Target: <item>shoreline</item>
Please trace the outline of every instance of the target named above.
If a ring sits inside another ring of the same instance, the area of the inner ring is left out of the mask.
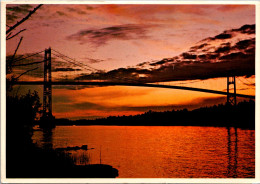
[[[159,126],[172,127],[206,127],[223,128],[238,128],[246,130],[248,129],[249,130],[255,130],[255,128],[248,127],[244,127],[228,126],[213,126],[207,125],[203,126],[199,125],[128,125],[120,124],[122,125],[116,124],[109,124],[111,125],[103,124],[90,124],[82,125],[84,124],[79,125],[73,124],[60,124],[55,126],[78,126],[76,127],[81,126],[126,126],[141,127],[141,126],[146,127],[155,127]],[[33,131],[35,131],[39,130],[37,129],[35,130]],[[36,126],[38,126],[37,124]]]
[[[51,123],[57,126],[76,126],[85,125],[83,126],[92,125],[115,126],[193,126],[216,127],[234,127],[248,129],[255,129],[255,101],[244,101],[239,103],[235,106],[231,106],[227,104],[222,104],[216,105],[209,107],[202,107],[197,109],[191,110],[184,109],[180,110],[162,111],[152,111],[150,110],[141,114],[136,115],[120,116],[112,116],[101,118],[88,120],[88,119],[71,120],[65,118],[53,119]],[[39,120],[36,124],[40,124]]]

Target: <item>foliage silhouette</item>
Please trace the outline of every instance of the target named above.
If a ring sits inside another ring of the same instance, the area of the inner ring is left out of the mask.
[[[102,164],[86,165],[74,165],[77,160],[68,153],[52,149],[52,145],[45,146],[43,149],[36,146],[32,141],[31,137],[32,137],[34,122],[41,106],[38,94],[35,90],[32,94],[30,91],[26,95],[18,96],[13,96],[7,95],[6,122],[6,177],[9,178],[78,178],[109,178],[118,176],[118,170],[111,166]],[[52,129],[45,129],[43,132],[43,136],[47,139],[52,139]],[[86,163],[88,159],[85,154],[79,158],[79,163]]]
[[[237,106],[231,106],[227,104],[223,104],[215,105],[211,107],[204,107],[189,111],[187,109],[167,111],[161,112],[149,111],[142,114],[131,116],[110,116],[106,118],[101,118],[94,120],[81,120],[71,121],[67,119],[56,119],[56,125],[118,125],[139,126],[137,125],[148,126],[207,126],[236,127],[254,129],[255,127],[255,102],[251,100],[249,101],[244,101],[237,104]]]

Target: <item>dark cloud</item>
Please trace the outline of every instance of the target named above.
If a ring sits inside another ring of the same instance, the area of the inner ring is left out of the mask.
[[[202,41],[219,40],[224,40],[232,38],[234,35],[234,34],[238,33],[247,34],[255,34],[255,24],[251,25],[245,25],[237,29],[233,29],[226,31],[224,31],[224,32],[220,34],[215,36],[216,37],[210,37],[206,38],[203,40]],[[198,49],[197,47],[195,48],[192,47],[191,49]],[[190,50],[193,51],[195,50]]]
[[[61,72],[72,71],[81,71],[81,69],[67,68],[56,68],[52,69],[52,72],[58,72],[63,71]]]
[[[131,68],[121,68],[110,71],[106,73],[102,72],[80,76],[76,79],[83,79],[94,80],[98,79],[103,80],[121,82],[135,82],[142,83],[153,82],[172,81],[183,80],[206,79],[220,77],[225,77],[230,75],[243,76],[251,76],[255,74],[255,38],[247,39],[238,41],[235,45],[231,45],[229,38],[232,36],[225,34],[231,31],[225,31],[224,34],[217,35],[214,39],[221,39],[223,43],[219,43],[219,46],[215,46],[214,42],[211,47],[210,43],[213,39],[204,39],[209,42],[203,43],[198,46],[191,47],[192,52],[186,52],[174,58],[166,58],[159,61],[149,63],[148,61]],[[237,30],[241,31],[250,30],[253,26],[243,26]],[[153,67],[145,69],[145,65]],[[200,50],[205,48],[205,50]]]
[[[102,59],[100,59],[86,58],[84,59],[87,59],[89,63],[93,64],[94,63],[98,63],[106,61]],[[109,59],[108,58],[108,60],[109,60]]]
[[[226,46],[222,46],[218,47],[215,51],[217,53],[226,53],[230,51],[231,49],[232,48],[228,45]]]
[[[237,29],[233,29],[228,31],[224,31],[224,32],[220,34],[215,36],[216,37],[210,37],[204,40],[222,40],[229,39],[233,37],[233,33],[239,32],[245,34],[255,34],[255,24],[253,25],[245,25]]]
[[[155,82],[170,81],[185,80],[204,79],[220,77],[225,77],[229,75],[243,76],[246,75],[250,76],[255,74],[255,57],[253,56],[244,55],[243,53],[238,53],[236,54],[230,54],[222,58],[221,56],[222,62],[213,63],[207,62],[199,62],[201,61],[193,62],[190,61],[190,64],[186,64],[189,62],[184,62],[176,64],[174,66],[164,66],[158,69],[153,70],[139,69],[134,68],[124,69],[122,68],[105,73],[95,73],[95,75],[91,74],[76,78],[80,80],[85,79],[91,80],[98,79],[110,81],[127,82]]]
[[[12,23],[24,16],[33,8],[33,6],[28,4],[24,4],[20,5],[7,5],[6,10],[6,15],[7,23]]]
[[[232,38],[234,36],[230,33],[226,33],[228,32],[226,31],[222,33],[218,35],[217,35],[214,37],[210,37],[203,40],[201,41],[206,41],[219,40],[223,40]]]
[[[201,49],[209,44],[206,43],[204,43],[198,46],[195,46],[191,47],[189,52],[193,52],[199,49]]]
[[[151,63],[148,64],[151,66],[155,66],[160,65],[166,63],[166,61],[162,60],[157,62]]]
[[[74,90],[78,90],[88,88],[92,88],[95,86],[87,86],[73,85],[55,85],[54,84],[53,89],[61,89]],[[63,80],[64,82],[64,78],[66,80],[69,80],[64,77],[62,78],[57,80],[57,81],[61,80],[62,81]]]
[[[247,59],[248,55],[243,53],[244,52],[235,52],[237,53],[232,53],[224,55],[220,57],[219,56],[219,60],[226,61],[232,60],[230,61],[234,60],[237,60],[242,59],[240,60]]]
[[[175,66],[174,70],[173,71],[171,67],[167,67],[161,68],[158,72],[158,76],[160,73],[160,77],[154,77],[154,80],[184,80],[201,79],[205,79],[219,77],[224,77],[230,75],[242,76],[247,75],[254,75],[255,73],[255,57],[253,56],[245,56],[241,58],[232,55],[228,58],[230,59],[224,59],[224,57],[222,62],[213,63],[207,62],[209,63],[203,62],[193,63],[189,65],[184,65],[180,64]],[[238,55],[242,55],[242,52],[241,54]]]
[[[8,12],[12,11],[13,12],[27,14],[30,8],[31,10],[32,6],[28,4],[22,4],[24,5],[20,5],[8,6],[6,7],[6,11]]]
[[[145,74],[150,75],[151,73],[150,71],[145,69],[127,68],[120,68],[118,69],[112,70],[108,72],[99,72],[92,74],[83,75],[74,79],[79,80],[95,80],[100,79],[100,80],[119,81],[127,81],[132,82],[130,81],[137,82],[142,78],[138,75],[141,74]]]
[[[245,85],[255,87],[255,83],[244,83]],[[251,89],[251,88],[250,87],[250,89]]]
[[[251,46],[254,45],[255,45],[255,38],[253,39],[242,40],[236,43],[235,48],[240,49],[246,49]]]
[[[89,5],[85,5],[85,7],[87,10],[91,10],[95,9],[95,8]]]
[[[84,74],[74,79],[81,80],[100,80],[118,82],[135,82],[140,83],[155,82],[172,81],[185,80],[204,79],[220,77],[225,77],[230,75],[243,76],[251,76],[255,74],[255,38],[248,38],[243,40],[243,36],[235,45],[231,43],[229,39],[220,39],[223,41],[216,47],[214,40],[211,47],[209,40],[208,42],[199,44],[198,46],[192,47],[193,52],[186,52],[178,56],[171,58],[165,58],[159,61],[147,62],[142,63],[134,67],[116,69],[106,72],[99,72],[88,74]],[[105,42],[114,38],[128,39],[132,31],[137,35],[140,34],[135,32],[137,27],[134,25],[135,29],[131,29],[133,25],[129,26],[118,26],[105,28],[98,31],[88,30],[82,36],[86,35],[94,38],[92,39],[103,39]],[[54,71],[70,71],[74,70],[73,67],[67,67],[66,70],[64,66],[54,65]],[[102,62],[103,60],[87,58],[91,63]],[[251,30],[252,26],[243,26],[237,30]],[[201,52],[201,49],[205,49],[206,51]],[[210,51],[205,48],[209,46]],[[219,33],[218,38],[222,37]],[[118,34],[122,36],[114,36]],[[148,64],[149,68],[145,68]],[[223,33],[229,32],[227,30]],[[40,75],[40,72],[36,73]]]
[[[171,58],[165,58],[159,61],[148,62],[140,63],[137,67],[121,68],[105,72],[99,72],[88,74],[84,74],[74,79],[81,80],[100,80],[118,82],[133,82],[144,83],[151,82],[174,81],[183,80],[204,79],[229,76],[227,75],[245,76],[249,77],[255,74],[255,38],[239,40],[236,44],[231,46],[231,44],[228,40],[224,39],[224,42],[219,44],[219,46],[210,47],[210,42],[200,44],[200,45],[192,47],[193,52],[186,52],[178,56]],[[129,29],[127,29],[120,27],[113,27],[105,28],[106,31],[99,33],[88,32],[94,36],[100,38],[106,37],[114,32],[124,32],[124,34],[128,34]],[[79,69],[75,69],[71,66],[63,63],[54,58],[53,61],[53,71],[79,71]],[[38,69],[33,72],[26,74],[35,77],[43,77],[43,64]],[[43,60],[43,55],[39,56],[22,61],[26,63]],[[105,60],[86,58],[92,63],[102,62]],[[236,30],[249,30],[254,26],[243,26]],[[196,50],[197,49],[201,50],[207,47],[211,48],[211,51],[206,51],[202,53]],[[20,72],[26,71],[29,67],[25,66]],[[75,89],[75,86],[66,86],[66,88]],[[144,68],[148,65],[151,68]]]
[[[86,12],[76,8],[74,8],[68,7],[70,8],[67,8],[69,12],[75,12],[80,15],[88,14]]]
[[[208,106],[223,103],[227,102],[226,101],[226,97],[224,96],[222,97],[201,98],[198,98],[186,104],[174,105],[168,105],[148,106],[107,106],[95,103],[89,102],[75,103],[71,102],[62,104],[62,102],[60,103],[55,104],[55,112],[61,113],[79,110],[93,110],[111,112],[116,111],[120,112],[125,111],[135,112],[137,111],[142,112],[146,112],[150,110],[155,111],[167,111],[183,109],[185,108],[190,109],[194,109],[203,106]],[[88,115],[87,111],[85,115]]]
[[[6,21],[7,23],[11,23],[15,21],[18,17],[16,14],[10,13],[11,14],[7,14],[6,17]]]
[[[182,55],[184,59],[195,59],[198,57],[195,55],[187,53],[183,53]]]
[[[251,25],[245,25],[241,27],[238,29],[232,29],[232,31],[235,31],[248,34],[255,34],[255,24]]]
[[[61,16],[67,16],[67,14],[61,11],[56,11],[57,14]]]
[[[230,34],[229,34],[224,33],[220,34],[214,37],[213,39],[227,39],[232,37],[232,35]]]
[[[148,64],[151,66],[156,66],[164,64],[168,62],[174,61],[174,59],[170,58],[166,58],[162,59],[162,60],[151,63]]]
[[[68,36],[67,38],[71,40],[75,40],[79,41],[83,44],[89,41],[98,46],[105,44],[109,41],[112,40],[127,40],[145,38],[148,36],[146,35],[147,29],[151,26],[139,25],[131,24],[127,24],[125,25],[113,26],[100,29],[90,29],[82,30],[75,34]]]

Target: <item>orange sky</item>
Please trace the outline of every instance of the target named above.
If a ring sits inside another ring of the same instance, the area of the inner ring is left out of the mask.
[[[17,54],[25,54],[40,51],[50,46],[68,56],[101,70],[107,71],[123,67],[134,66],[142,62],[153,61],[176,56],[186,51],[197,42],[205,38],[214,36],[228,29],[238,28],[246,24],[255,24],[255,7],[251,5],[43,5],[31,18],[19,27],[28,29],[21,34],[24,38]],[[96,87],[73,90],[60,87],[53,87],[53,107],[54,115],[58,118],[70,118],[74,119],[102,117],[112,115],[126,115],[143,113],[149,110],[166,110],[185,108],[193,109],[205,105],[211,105],[225,102],[225,96],[196,92],[167,89],[132,87],[114,87]],[[205,80],[166,82],[164,84],[172,84],[226,91],[226,77]],[[16,9],[10,9],[18,5],[8,5],[8,17],[7,24],[11,25],[25,15],[35,5]],[[242,82],[254,83],[254,76],[250,78],[240,77],[237,83],[237,93],[254,95],[255,91],[254,86],[248,86]],[[17,46],[20,36],[7,41],[7,55],[12,54]],[[39,90],[40,95],[42,95],[42,87],[32,87]],[[110,30],[122,30],[116,34]],[[102,38],[97,37],[102,33]]]

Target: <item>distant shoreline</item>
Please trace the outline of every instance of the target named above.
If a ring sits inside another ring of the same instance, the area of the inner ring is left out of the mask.
[[[213,126],[207,125],[203,126],[199,125],[115,125],[117,124],[113,125],[108,125],[102,124],[104,125],[94,124],[81,125],[69,124],[65,124],[67,125],[59,124],[61,125],[56,125],[56,127],[63,126],[78,126],[76,127],[83,126],[119,126],[117,127],[121,126],[125,126],[138,127],[138,126],[140,127],[144,126],[142,127],[155,127],[159,126],[170,127],[206,127],[223,128],[238,128],[246,130],[255,130],[255,128],[253,127],[245,127],[229,126]]]
[[[54,119],[54,124],[57,126],[89,126],[93,125],[108,126],[193,126],[216,127],[234,127],[246,129],[255,129],[255,102],[251,100],[238,103],[237,106],[233,106],[220,104],[209,107],[204,107],[189,111],[187,109],[167,111],[162,112],[150,111],[138,115],[122,116],[113,116],[91,120],[83,119],[79,120],[59,119]]]

